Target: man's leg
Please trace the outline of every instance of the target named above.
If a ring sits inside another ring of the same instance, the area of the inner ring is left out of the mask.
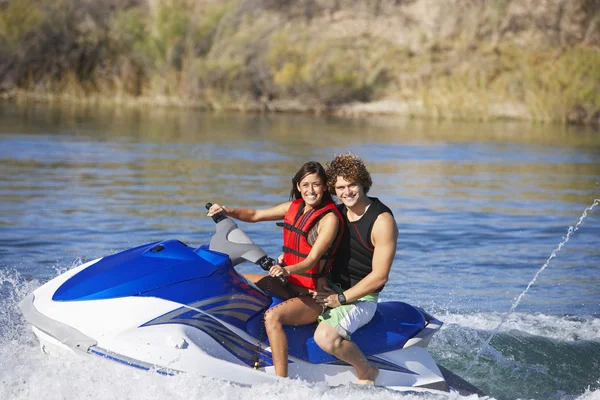
[[[314,336],[315,342],[326,352],[350,364],[355,368],[359,379],[359,383],[374,383],[379,371],[376,367],[372,366],[356,344],[350,341],[345,339],[337,332],[335,328],[328,323],[324,321],[319,323]]]

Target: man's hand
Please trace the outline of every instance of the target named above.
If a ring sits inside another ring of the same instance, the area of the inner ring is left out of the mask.
[[[338,294],[332,289],[327,286],[323,286],[320,291],[319,291],[312,295],[316,303],[322,306],[332,308],[340,306],[340,304],[337,298]]]

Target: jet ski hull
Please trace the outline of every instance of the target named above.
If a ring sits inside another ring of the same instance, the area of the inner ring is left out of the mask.
[[[182,305],[157,299],[122,298],[118,300],[98,300],[86,302],[85,307],[88,318],[79,319],[75,316],[82,304],[55,304],[50,317],[36,309],[39,293],[33,293],[21,301],[21,307],[27,320],[32,323],[32,328],[45,352],[64,351],[88,358],[96,356],[132,367],[168,375],[186,372],[227,380],[242,384],[250,384],[278,380],[273,367],[268,346],[235,327],[207,315],[204,330],[194,326],[174,323],[142,326],[148,321],[142,310],[158,310],[163,316],[179,309]],[[424,347],[412,346],[407,348],[381,353],[369,358],[381,368],[377,384],[398,390],[404,390],[408,387],[419,387],[443,390],[447,389],[441,372]],[[289,373],[291,377],[313,382],[324,382],[333,386],[355,382],[357,378],[349,365],[342,363],[314,364],[290,355]],[[248,365],[250,361],[259,360],[263,364],[258,370]],[[204,332],[210,327],[220,330],[220,335]],[[128,318],[111,318],[117,311],[120,316],[127,314]],[[95,324],[88,324],[90,320],[100,321]],[[103,329],[98,331],[98,325],[103,325]],[[44,309],[48,310],[53,307],[46,305]]]

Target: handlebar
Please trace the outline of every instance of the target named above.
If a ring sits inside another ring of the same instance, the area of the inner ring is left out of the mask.
[[[268,272],[272,266],[276,265],[278,263],[273,258],[266,256],[258,260],[257,264],[264,270]],[[286,278],[282,275],[280,275],[276,277],[282,285],[286,285],[288,282]]]
[[[240,235],[243,236],[242,242],[244,243],[244,246],[251,246],[264,255],[264,251],[257,246],[253,244],[252,240],[243,232],[237,226],[233,221],[229,220],[224,213],[221,212],[211,217],[216,225],[225,220],[231,221],[227,224],[225,240],[219,240],[218,243],[217,250],[222,252],[226,247],[228,250],[230,245],[240,244]],[[254,261],[254,263],[258,265],[264,270],[268,272],[272,266],[278,264],[275,260],[265,255],[257,259],[253,258],[247,261]],[[284,276],[280,275],[276,277],[282,285],[286,285],[288,282]],[[207,210],[211,208],[213,204],[207,202],[205,206]],[[211,248],[213,248],[214,241],[211,238]],[[219,229],[220,224],[217,228],[217,233],[219,233],[220,227]],[[226,252],[229,254],[231,259],[231,253]],[[237,235],[232,232],[236,231]],[[252,253],[256,256],[256,252]]]
[[[216,214],[211,217],[215,223],[218,223],[226,218],[228,218],[221,212],[217,214]],[[208,211],[212,206],[213,204],[209,202],[210,203],[206,203],[205,207]]]

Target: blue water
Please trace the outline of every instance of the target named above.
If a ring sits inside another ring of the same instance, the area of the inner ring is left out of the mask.
[[[600,196],[600,132],[578,128],[511,123],[441,123],[390,118],[346,119],[304,116],[203,114],[198,112],[166,109],[143,110],[22,108],[0,104],[0,381],[0,399],[54,398],[127,399],[166,398],[287,398],[292,399],[435,398],[430,395],[400,394],[377,388],[342,387],[331,389],[301,382],[245,388],[207,378],[186,376],[166,378],[101,363],[42,355],[16,306],[21,298],[51,278],[84,261],[157,240],[175,238],[197,247],[212,236],[213,222],[205,216],[204,203],[211,201],[233,206],[267,207],[287,199],[292,175],[302,163],[312,158],[324,163],[336,153],[351,150],[365,159],[374,177],[372,193],[391,207],[400,228],[397,252],[389,283],[382,295],[384,300],[402,300],[422,307],[446,323],[430,344],[431,355],[441,364],[461,375],[477,359],[466,378],[496,399],[599,399],[600,391],[600,205],[591,210],[571,238],[549,263],[510,315],[509,310],[580,217]],[[280,254],[281,232],[273,223],[240,224],[272,257]],[[507,318],[486,348],[486,341],[503,319]],[[240,265],[240,272],[258,272],[252,265]]]

